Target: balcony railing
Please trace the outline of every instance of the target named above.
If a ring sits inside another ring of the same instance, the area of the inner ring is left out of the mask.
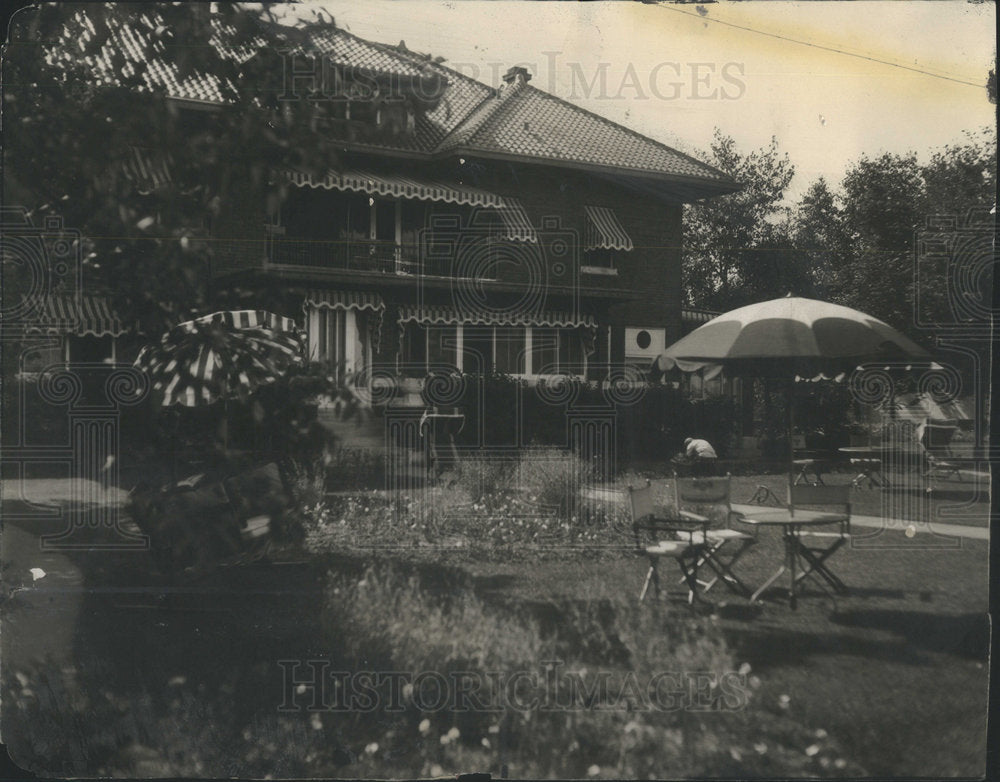
[[[418,273],[424,265],[420,260],[419,246],[407,244],[398,245],[391,241],[367,240],[323,240],[276,237],[271,241],[270,262],[278,264],[289,264],[339,270],[349,270],[399,274]],[[436,273],[428,269],[425,273]]]
[[[430,252],[419,244],[404,243],[398,244],[392,241],[372,240],[322,240],[299,238],[289,238],[272,232],[269,244],[269,259],[272,264],[294,265],[333,270],[372,272],[387,274],[422,274],[432,276],[457,277],[450,253],[441,244]]]

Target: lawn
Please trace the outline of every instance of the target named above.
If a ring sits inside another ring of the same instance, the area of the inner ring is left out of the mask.
[[[11,591],[5,636],[4,735],[37,770],[87,775],[315,776],[400,777],[507,768],[511,776],[928,776],[975,776],[984,773],[988,677],[988,541],[886,531],[839,550],[831,563],[851,592],[835,599],[809,586],[794,612],[777,586],[757,606],[716,587],[713,608],[691,611],[679,583],[666,579],[672,594],[636,605],[646,564],[600,522],[519,515],[517,498],[503,492],[436,521],[413,505],[400,515],[374,493],[328,500],[303,548],[286,547],[271,564],[226,569],[195,582],[173,582],[155,573],[143,552],[79,551],[40,562],[32,533],[7,530],[4,574]],[[561,713],[483,713],[280,710],[288,695],[283,664],[319,659],[340,670],[522,671],[556,658],[568,669],[622,676],[660,672],[737,677],[745,698],[704,711],[608,713],[580,707]],[[781,541],[767,528],[737,569],[747,583],[761,584],[781,560]],[[759,483],[781,487],[781,475],[734,477],[734,499],[745,500]],[[858,488],[854,509],[877,507],[883,492]],[[31,590],[27,567],[41,564],[50,573]],[[462,480],[443,497],[458,498]]]

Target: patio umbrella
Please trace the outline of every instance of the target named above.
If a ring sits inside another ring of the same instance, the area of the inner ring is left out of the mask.
[[[153,392],[162,395],[162,406],[178,405],[196,407],[236,398],[244,399],[261,386],[274,382],[292,366],[300,366],[305,362],[304,336],[293,320],[262,310],[235,310],[218,312],[179,324],[164,335],[158,345],[145,347],[133,363],[151,377]]]
[[[739,308],[723,314],[706,323],[666,349],[662,355],[677,360],[719,364],[732,373],[747,376],[783,377],[786,381],[788,392],[787,416],[789,481],[791,487],[794,455],[792,441],[793,427],[791,397],[795,376],[812,377],[820,373],[836,373],[849,370],[865,362],[909,359],[926,360],[930,356],[924,349],[884,322],[856,310],[831,303],[789,295],[785,297]]]
[[[703,380],[711,380],[722,372],[722,365],[709,364],[702,362],[692,362],[675,359],[662,354],[654,358],[650,366],[650,371],[659,375],[663,375],[676,371],[687,373],[700,372]]]

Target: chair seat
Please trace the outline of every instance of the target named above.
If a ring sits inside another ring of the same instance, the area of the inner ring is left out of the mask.
[[[806,528],[799,533],[804,537],[807,536],[819,538],[849,538],[850,534],[845,532],[843,533],[839,532],[819,531]]]
[[[664,540],[657,543],[646,546],[644,551],[651,556],[659,556],[680,557],[689,551],[693,547],[685,541]]]
[[[745,540],[753,539],[754,536],[748,533],[730,529],[710,529],[703,534],[699,531],[692,533],[692,543],[700,543],[706,540],[716,542],[716,541]]]

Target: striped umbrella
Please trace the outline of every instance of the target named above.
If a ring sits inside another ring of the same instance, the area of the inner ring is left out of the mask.
[[[234,310],[218,312],[179,324],[164,335],[158,345],[144,347],[133,364],[150,375],[154,392],[162,395],[162,406],[179,405],[190,407],[207,405],[219,400],[244,399],[259,387],[273,382],[291,367],[305,363],[305,336],[293,320],[262,310]]]
[[[832,373],[853,369],[858,363],[890,359],[925,359],[929,356],[924,349],[884,322],[854,309],[822,301],[790,296],[742,307],[716,317],[666,349],[664,354],[667,358],[723,364],[726,368],[752,375],[793,376],[811,377],[821,372]]]
[[[788,402],[786,406],[788,442],[789,488],[792,483],[793,444],[792,393],[795,376],[812,377],[821,372],[837,374],[869,361],[898,360],[930,360],[927,351],[884,322],[854,309],[831,303],[789,295],[785,297],[742,307],[718,316],[668,347],[663,355],[670,359],[721,364],[727,371],[748,376],[783,377],[787,382]]]

